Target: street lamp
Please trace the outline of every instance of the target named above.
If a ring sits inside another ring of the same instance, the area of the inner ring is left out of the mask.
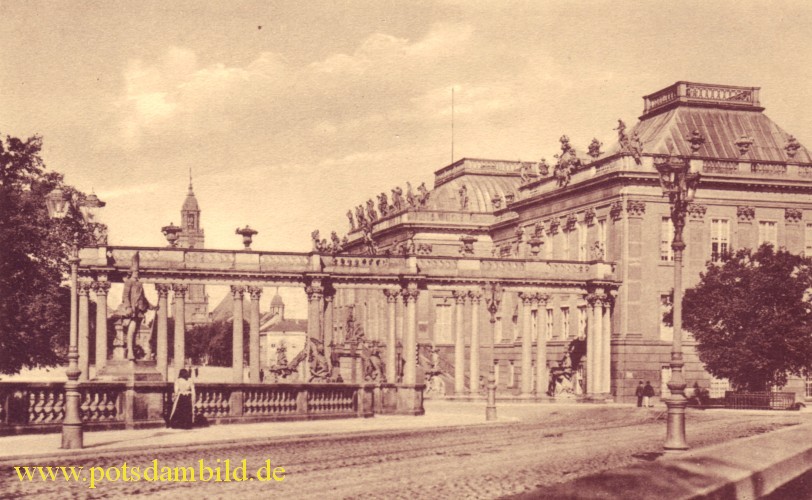
[[[65,385],[65,411],[62,428],[62,448],[67,449],[83,448],[83,429],[80,409],[81,395],[79,389],[79,377],[81,373],[78,366],[78,341],[77,322],[78,318],[77,301],[77,279],[79,259],[79,246],[78,233],[74,233],[68,261],[70,265],[70,318],[68,360],[68,368],[66,372],[68,380]],[[74,203],[61,188],[57,187],[46,196],[46,207],[51,218],[58,219],[64,219],[68,213],[70,207]],[[80,204],[79,211],[86,222],[96,222],[97,210],[105,205],[92,193],[85,202]]]
[[[497,420],[496,406],[495,402],[496,396],[495,357],[496,312],[498,312],[502,299],[503,291],[500,283],[491,283],[489,291],[487,289],[485,298],[488,312],[490,313],[490,321],[492,326],[491,345],[491,360],[488,378],[487,393],[486,416],[487,421]]]
[[[667,385],[672,396],[666,400],[668,411],[666,440],[663,447],[667,450],[679,451],[688,449],[685,430],[685,412],[687,401],[684,392],[686,385],[682,370],[684,365],[682,349],[682,264],[683,252],[686,246],[682,236],[689,202],[693,200],[700,178],[700,173],[690,171],[690,160],[683,158],[662,155],[654,157],[654,164],[659,174],[659,179],[664,196],[668,195],[671,206],[671,218],[674,228],[674,236],[672,244],[674,255],[673,339],[670,366],[671,370],[671,379]]]

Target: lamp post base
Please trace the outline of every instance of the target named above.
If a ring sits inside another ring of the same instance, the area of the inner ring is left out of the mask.
[[[81,419],[81,394],[79,390],[79,384],[77,380],[80,374],[79,370],[71,365],[67,372],[69,379],[65,385],[65,413],[62,426],[62,449],[79,449],[83,448],[83,423]]]
[[[666,400],[667,409],[667,434],[664,446],[664,450],[677,452],[684,451],[689,449],[686,438],[685,413],[688,400],[681,394],[674,394],[673,397]]]

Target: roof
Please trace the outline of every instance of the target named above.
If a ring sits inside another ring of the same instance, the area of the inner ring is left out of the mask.
[[[194,194],[191,182],[190,183],[188,189],[187,195],[184,202],[182,207],[182,211],[200,211],[198,203]]]
[[[270,304],[271,307],[275,307],[284,306],[284,302],[282,298],[279,294],[277,289],[277,292],[273,297]]]
[[[521,167],[521,163],[517,161],[487,160],[464,158],[436,172],[435,187],[430,194],[428,203],[425,210],[450,211],[461,211],[460,194],[461,187],[465,185],[468,198],[468,208],[463,211],[476,212],[493,212],[492,200],[497,194],[504,200],[506,195],[516,193],[521,182],[519,171]]]

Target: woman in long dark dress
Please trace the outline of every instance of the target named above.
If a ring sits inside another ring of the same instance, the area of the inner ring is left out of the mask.
[[[194,413],[193,403],[195,399],[195,391],[194,384],[189,378],[189,371],[185,369],[181,369],[177,378],[174,384],[173,405],[170,417],[169,424],[170,428],[188,429],[192,428],[194,420]]]

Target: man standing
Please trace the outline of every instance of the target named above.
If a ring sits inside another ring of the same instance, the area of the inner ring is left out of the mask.
[[[643,381],[640,381],[636,389],[637,405],[637,407],[642,407],[644,389],[644,385]]]
[[[648,408],[653,406],[651,402],[651,397],[655,396],[655,392],[649,381],[647,381],[643,389],[643,400],[644,406]]]

